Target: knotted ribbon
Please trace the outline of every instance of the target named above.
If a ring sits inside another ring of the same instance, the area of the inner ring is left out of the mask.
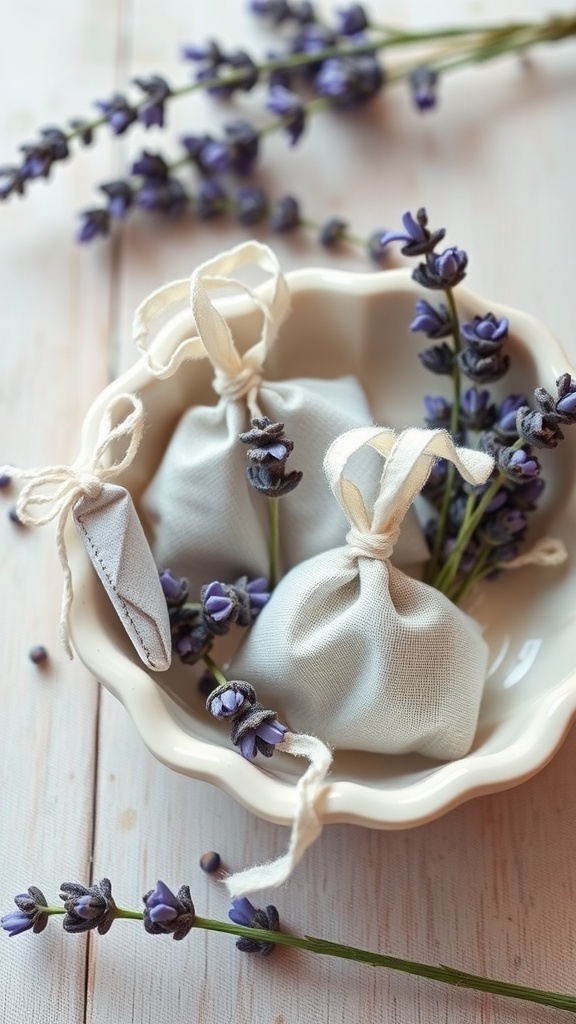
[[[13,467],[1,467],[0,472],[6,472],[18,479],[27,480],[18,498],[16,509],[19,520],[28,526],[40,526],[57,519],[56,541],[58,554],[64,575],[64,586],[60,622],[60,636],[69,658],[73,657],[69,634],[68,616],[73,595],[72,576],[64,536],[68,516],[78,501],[84,497],[95,499],[100,495],[104,483],[117,477],[133,462],[144,431],[144,408],[139,397],[127,393],[114,396],[104,410],[93,455],[86,464],[49,466],[41,469],[21,469]],[[125,453],[118,459],[114,459],[114,446],[119,442],[125,442]],[[113,422],[127,405],[129,409],[118,423]]]
[[[157,290],[137,309],[134,322],[135,344],[145,360],[148,371],[154,376],[162,379],[172,376],[184,360],[208,357],[215,368],[214,390],[231,402],[245,397],[252,417],[261,415],[256,399],[265,358],[289,309],[290,293],[276,257],[269,247],[255,241],[248,241],[204,263],[195,270],[190,281],[178,281]],[[224,287],[247,294],[262,317],[261,337],[242,355],[238,352],[228,324],[211,300],[211,293]],[[270,299],[262,298],[256,291],[233,276],[238,269],[253,265],[270,273],[272,280],[272,294]],[[152,326],[172,304],[182,302],[189,298],[191,309],[182,311],[151,340]],[[182,333],[195,329],[195,334],[182,338]],[[166,359],[163,354],[164,348],[170,353]]]
[[[492,457],[482,452],[464,448],[457,448],[449,434],[445,430],[409,428],[397,435],[393,429],[373,426],[350,430],[335,440],[326,453],[324,468],[329,483],[352,527],[346,537],[349,557],[355,559],[363,557],[384,560],[390,557],[399,534],[402,521],[417,494],[421,491],[437,458],[443,458],[453,463],[459,472],[470,484],[479,485],[486,482],[494,465]],[[349,458],[365,445],[370,445],[386,459],[372,512],[369,516],[361,491],[344,474]]]

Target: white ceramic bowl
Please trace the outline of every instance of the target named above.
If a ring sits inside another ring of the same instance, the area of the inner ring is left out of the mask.
[[[552,756],[565,735],[576,707],[576,655],[573,642],[576,595],[575,483],[576,429],[567,429],[567,438],[556,451],[541,453],[548,486],[533,525],[532,537],[545,533],[563,538],[571,556],[565,566],[553,569],[531,568],[503,574],[498,580],[478,585],[467,608],[484,625],[491,652],[491,665],[472,751],[456,763],[438,763],[417,755],[393,757],[338,751],[321,807],[325,822],[348,822],[386,829],[410,827],[435,818],[468,798],[513,786],[537,772]],[[67,533],[75,591],[70,623],[74,648],[89,670],[122,701],[148,748],[169,768],[219,785],[261,818],[289,825],[294,815],[297,766],[292,758],[278,754],[263,766],[247,762],[231,747],[226,729],[207,715],[190,670],[176,661],[167,673],[153,674],[145,670],[120,625],[72,528]],[[267,362],[268,379],[302,376],[335,377],[355,373],[365,388],[376,422],[399,428],[422,423],[422,396],[426,393],[449,393],[450,380],[427,373],[416,356],[426,340],[408,331],[416,299],[424,294],[405,270],[359,275],[331,270],[305,269],[287,274],[293,300],[291,313]],[[141,361],[116,381],[95,401],[84,422],[81,456],[90,457],[103,409],[113,394],[138,391],[146,407],[148,427],[135,461],[120,481],[129,488],[136,503],[158,465],[169,438],[182,412],[192,404],[215,404],[208,364],[185,363],[173,378],[163,381],[151,378]],[[512,371],[492,390],[500,397],[511,391],[528,394],[540,383],[553,389],[555,377],[569,368],[565,356],[546,328],[526,315],[482,299],[460,286],[456,292],[460,313],[467,318],[490,311],[509,318]],[[246,347],[259,327],[257,316],[246,298],[223,299],[220,305],[240,348]],[[157,340],[155,352],[163,351],[191,333],[191,313],[185,308],[174,311]]]

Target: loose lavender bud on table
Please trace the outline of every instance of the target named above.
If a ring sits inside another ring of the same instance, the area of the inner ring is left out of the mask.
[[[16,525],[22,527],[25,525],[18,515],[17,508],[14,506],[9,509],[7,514],[10,521]]]
[[[36,645],[29,652],[29,658],[32,663],[36,665],[41,665],[46,663],[48,659],[48,653],[45,647],[41,645]]]
[[[216,873],[221,868],[221,858],[218,852],[211,850],[201,855],[199,862],[201,868],[205,873],[212,874]]]
[[[0,475],[0,489],[4,489],[10,486],[12,482],[12,477],[8,474],[4,473]]]

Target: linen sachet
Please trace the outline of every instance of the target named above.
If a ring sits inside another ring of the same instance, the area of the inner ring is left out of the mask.
[[[180,287],[174,284],[154,294],[137,314],[137,343],[148,359],[149,372],[161,377],[172,375],[185,360],[207,356],[214,368],[213,387],[221,397],[216,406],[193,406],[183,415],[168,445],[162,463],[141,499],[141,507],[151,528],[153,550],[159,567],[169,567],[188,578],[193,591],[211,580],[231,581],[240,575],[265,576],[268,570],[268,530],[266,501],[246,483],[246,450],[238,435],[250,429],[251,419],[263,417],[285,424],[286,434],[295,444],[290,468],[304,473],[297,493],[283,498],[281,508],[281,564],[284,571],[324,549],[343,543],[347,520],[326,489],[321,471],[323,456],[335,436],[352,427],[368,424],[372,418],[361,384],[352,376],[335,380],[303,379],[273,382],[263,380],[265,358],[289,309],[290,293],[275,256],[269,248],[251,240],[197,268],[190,282],[190,298],[197,336],[183,340],[167,359],[165,351],[159,365],[149,353],[150,321],[162,314],[162,295],[169,304]],[[225,286],[244,291],[261,315],[261,334],[242,355],[223,315],[210,298],[213,292]],[[240,269],[253,265],[272,274],[272,287],[265,291],[253,291],[234,276]],[[405,534],[405,561],[415,562],[426,558],[421,532],[414,518]]]
[[[410,428],[397,435],[392,430],[375,427],[352,430],[337,438],[328,451],[324,465],[329,484],[350,525],[345,545],[321,554],[295,567],[281,580],[255,622],[228,672],[233,678],[249,680],[266,706],[275,707],[292,730],[315,734],[334,747],[384,753],[418,752],[441,760],[462,757],[472,744],[486,672],[488,649],[477,624],[437,590],[404,574],[389,562],[405,513],[425,482],[436,458],[448,459],[471,485],[484,484],[494,464],[491,457],[481,452],[456,448],[447,431]],[[379,490],[370,516],[359,488],[343,475],[351,454],[368,444],[385,458]]]

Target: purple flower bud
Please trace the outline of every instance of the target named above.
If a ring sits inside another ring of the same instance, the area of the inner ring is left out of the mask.
[[[240,611],[240,601],[234,587],[222,583],[218,581],[214,581],[206,585],[202,586],[200,596],[204,618],[204,622],[210,632],[216,635],[224,635],[237,619]]]
[[[156,126],[163,127],[165,119],[165,104],[172,92],[165,79],[158,75],[152,75],[134,79],[135,83],[140,87],[147,96],[147,100],[138,109],[138,120],[147,128]]]
[[[452,406],[450,402],[442,396],[424,396],[424,403],[426,414],[426,422],[429,427],[433,428],[447,428],[450,424],[451,418]]]
[[[136,121],[137,117],[137,110],[129,104],[127,100],[122,94],[115,93],[110,100],[102,101],[96,101],[95,105],[101,112],[115,135],[123,134],[132,123]]]
[[[189,199],[185,190],[180,181],[174,178],[160,179],[152,178],[145,181],[136,194],[136,202],[139,207],[150,212],[157,212],[170,217],[176,217],[182,214],[189,203]]]
[[[497,433],[507,440],[513,440],[517,438],[516,421],[518,409],[528,405],[528,401],[524,395],[516,394],[510,394],[502,403],[498,411],[495,427]]]
[[[81,212],[80,217],[84,219],[77,235],[77,241],[82,243],[90,241],[99,236],[108,236],[110,229],[110,215],[108,211],[104,209],[92,209]]]
[[[528,482],[517,487],[514,493],[514,500],[523,508],[530,510],[534,509],[546,486],[543,478],[537,476],[532,479],[528,479]]]
[[[413,279],[422,286],[427,288],[444,290],[455,287],[465,277],[468,258],[466,253],[456,247],[450,247],[439,254],[432,252],[428,253],[426,262],[418,265],[413,272]]]
[[[347,222],[337,217],[330,218],[321,226],[318,239],[321,245],[327,248],[330,248],[338,244],[344,237],[348,226]]]
[[[99,186],[100,190],[108,196],[108,211],[111,217],[118,219],[123,219],[132,205],[133,201],[133,194],[131,186],[129,182],[121,179],[115,181],[104,183]]]
[[[517,481],[527,481],[537,477],[540,471],[540,466],[536,457],[530,454],[525,449],[515,449],[511,447],[500,447],[496,454],[496,459],[499,470],[506,475],[509,479]]]
[[[28,656],[31,662],[36,665],[45,665],[48,659],[48,653],[46,649],[43,645],[36,645],[30,649]]]
[[[509,356],[498,351],[491,355],[482,355],[475,349],[471,347],[458,353],[458,363],[461,370],[468,378],[478,384],[492,383],[504,376],[508,369],[510,364]]]
[[[268,210],[268,199],[265,190],[258,186],[255,185],[251,186],[245,186],[237,190],[235,201],[236,215],[239,222],[246,226],[250,226],[263,220],[267,216]]]
[[[264,909],[256,909],[246,897],[233,900],[228,915],[235,924],[249,928],[255,928],[273,931],[279,931],[279,917],[277,909],[274,905],[269,905]],[[250,953],[259,953],[264,956],[270,955],[274,948],[274,943],[242,937],[236,941],[236,946],[239,950]]]
[[[145,894],[143,898],[145,906],[144,915],[144,924],[146,931],[150,934],[172,934],[175,940],[180,940],[186,937],[194,925],[195,915],[195,909],[188,886],[182,886],[176,896],[163,881],[159,880],[154,889]]]
[[[454,354],[452,349],[445,342],[440,345],[433,346],[419,353],[418,356],[425,368],[434,373],[440,375],[452,375],[454,366]]]
[[[403,255],[412,256],[431,254],[436,245],[441,241],[445,234],[445,229],[431,232],[428,227],[428,218],[426,208],[419,208],[415,217],[407,210],[402,217],[404,232],[387,231],[382,235],[381,244],[385,246],[395,241],[405,242],[401,250]]]
[[[482,355],[489,355],[499,350],[508,334],[509,322],[505,317],[498,321],[491,312],[483,317],[475,316],[471,322],[461,324],[461,336]]]
[[[348,7],[337,10],[338,25],[339,33],[348,36],[353,36],[362,32],[369,27],[369,21],[365,9],[359,4],[350,4]]]
[[[437,101],[437,91],[438,73],[435,69],[425,66],[415,68],[410,74],[409,83],[413,101],[417,109],[422,112],[434,108]]]
[[[36,935],[44,930],[48,922],[48,914],[46,913],[47,903],[43,893],[36,886],[30,886],[26,893],[15,895],[14,900],[18,910],[0,918],[0,927],[12,937],[31,929]]]
[[[203,179],[199,184],[196,197],[195,208],[197,216],[202,220],[210,219],[218,216],[227,211],[230,205],[230,201],[226,192],[222,185],[217,181],[213,179]]]
[[[493,425],[496,415],[496,408],[490,401],[490,392],[486,390],[480,390],[473,386],[461,395],[460,411],[462,424],[469,429],[478,430],[489,428]]]
[[[166,600],[169,607],[178,607],[186,601],[189,591],[189,587],[188,580],[184,578],[178,578],[173,575],[170,569],[164,569],[159,574],[160,583]]]
[[[382,240],[386,233],[378,229],[372,233],[368,239],[366,247],[369,258],[375,263],[380,266],[387,262],[388,254],[386,246]]]
[[[161,155],[152,153],[144,150],[136,161],[133,162],[131,169],[132,174],[136,175],[140,175],[148,179],[155,179],[168,180],[169,170],[168,165]]]
[[[202,149],[199,158],[201,169],[207,173],[222,173],[230,169],[232,164],[232,154],[229,146],[224,142],[220,140],[208,140]]]
[[[9,487],[12,482],[12,477],[6,473],[2,473],[0,476],[0,489],[4,489]]]
[[[300,222],[300,210],[298,200],[290,195],[286,195],[277,200],[272,209],[270,217],[270,226],[273,231],[283,233],[293,230],[299,226]]]
[[[256,703],[256,696],[254,688],[244,681],[230,681],[214,689],[209,695],[206,702],[206,708],[213,716],[219,719],[224,719],[232,717],[242,710],[252,706]]]
[[[283,118],[285,129],[289,137],[291,145],[295,145],[304,131],[306,120],[305,108],[299,96],[281,84],[271,84],[266,107],[271,113]]]
[[[110,881],[105,878],[91,887],[86,887],[77,883],[62,883],[60,896],[64,903],[66,912],[63,922],[64,930],[71,933],[80,933],[96,928],[100,934],[105,934],[111,926],[116,916],[116,905],[112,895]]]
[[[549,416],[537,411],[533,411],[527,408],[521,408],[517,414],[517,426],[518,434],[529,444],[539,448],[554,448],[564,436],[559,426],[559,422],[556,416]]]
[[[444,304],[440,304],[437,309],[433,307],[425,300],[418,299],[415,305],[416,316],[410,325],[410,330],[416,332],[422,332],[432,339],[441,339],[450,336],[453,331],[451,319],[448,309]]]
[[[220,854],[216,851],[210,850],[201,855],[199,862],[201,869],[208,874],[214,874],[220,869],[221,863],[221,859]]]

